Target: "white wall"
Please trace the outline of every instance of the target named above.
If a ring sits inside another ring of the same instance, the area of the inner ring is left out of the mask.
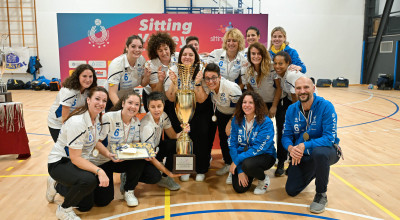
[[[287,33],[287,38],[291,47],[296,49],[307,68],[307,75],[312,76],[317,79],[322,78],[334,79],[340,76],[348,78],[351,84],[360,84],[363,33],[364,11],[364,1],[360,0],[280,0],[278,1],[262,1],[262,13],[269,14],[269,33],[274,27],[279,26],[284,27]]]
[[[301,58],[307,66],[307,74],[316,78],[328,78],[332,79],[341,76],[348,78],[351,84],[358,84],[360,80],[364,10],[364,1],[360,0],[273,0],[261,2],[261,12],[269,14],[269,31],[276,26],[282,26],[286,29],[290,45],[298,51]],[[144,1],[118,0],[111,1],[105,0],[87,0],[83,1],[73,0],[68,1],[62,0],[39,0],[37,4],[38,34],[39,40],[39,54],[43,67],[40,73],[48,78],[60,77],[56,13],[163,13],[163,0],[148,0]],[[187,1],[179,0],[174,1],[168,0],[168,6],[187,6]],[[194,6],[205,6],[204,2],[209,2],[209,6],[218,6],[210,0],[194,0]],[[254,0],[255,13],[259,12],[258,8],[259,0]],[[251,6],[251,0],[244,0],[246,5]],[[237,1],[229,0],[229,4],[236,5]]]

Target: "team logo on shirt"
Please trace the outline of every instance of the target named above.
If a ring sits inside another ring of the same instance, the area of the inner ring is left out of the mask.
[[[222,67],[224,62],[225,61],[220,61],[218,65],[220,66],[218,67]]]
[[[114,136],[119,136],[119,129],[117,128],[114,133]]]
[[[97,48],[107,47],[105,46],[110,43],[108,41],[109,37],[109,31],[103,26],[101,26],[101,22],[103,22],[99,19],[95,19],[94,24],[95,22],[95,26],[92,26],[90,30],[88,32],[88,37],[90,41],[89,44],[93,45],[91,46],[94,47],[99,47]],[[98,36],[100,32],[101,34],[101,36],[100,37],[96,36],[96,32]]]

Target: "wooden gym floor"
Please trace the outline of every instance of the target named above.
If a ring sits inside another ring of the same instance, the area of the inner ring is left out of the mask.
[[[314,197],[315,187],[313,182],[301,193],[296,197],[289,197],[284,190],[286,177],[274,177],[275,168],[268,171],[271,181],[270,189],[263,195],[253,195],[256,180],[249,192],[242,194],[235,193],[231,185],[225,185],[226,176],[220,177],[215,175],[215,171],[223,165],[220,150],[213,150],[213,158],[211,169],[206,175],[205,182],[200,183],[191,178],[189,182],[183,183],[177,180],[181,185],[181,190],[174,192],[152,185],[139,184],[135,192],[140,203],[138,207],[132,208],[127,207],[119,192],[119,179],[116,174],[115,183],[116,198],[109,206],[101,208],[96,207],[86,213],[77,213],[83,219],[226,219],[310,219],[314,218],[331,219],[400,219],[400,190],[400,155],[399,139],[400,133],[400,116],[399,112],[400,91],[390,91],[368,90],[366,86],[351,86],[347,88],[319,88],[319,94],[334,103],[338,116],[338,133],[346,160],[341,160],[331,168],[330,182],[328,188],[328,209],[323,213],[318,215],[308,212],[308,206]],[[12,91],[13,100],[23,103],[25,123],[32,157],[26,160],[16,160],[17,155],[0,155],[0,219],[56,219],[55,214],[57,203],[61,203],[63,198],[57,194],[55,203],[49,204],[45,198],[47,174],[47,156],[54,143],[49,135],[47,124],[48,109],[55,99],[57,92],[41,91]]]

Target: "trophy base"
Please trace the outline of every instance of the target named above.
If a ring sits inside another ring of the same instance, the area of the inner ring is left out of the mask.
[[[171,171],[175,174],[191,174],[196,173],[195,164],[196,166],[196,156],[193,154],[174,154],[173,161],[173,171]]]
[[[11,92],[6,92],[4,93],[0,93],[0,103],[12,102],[12,99]]]

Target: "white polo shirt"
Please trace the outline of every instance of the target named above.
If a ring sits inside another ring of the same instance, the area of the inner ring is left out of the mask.
[[[111,147],[110,149],[111,144],[122,143],[134,143],[140,141],[140,121],[137,117],[133,117],[129,125],[123,123],[121,113],[122,109],[118,111],[108,112],[102,116],[102,123],[100,135],[100,140],[104,140],[108,136],[108,144],[107,148],[111,153]],[[91,156],[90,161],[97,165],[103,164],[109,161],[110,159],[100,154],[96,157]]]
[[[77,108],[82,106],[85,105],[86,100],[88,92],[86,89],[82,95],[79,90],[68,89],[68,88],[63,87],[59,92],[56,97],[56,99],[52,106],[50,108],[48,116],[48,125],[50,128],[57,129],[61,129],[62,123],[62,106],[70,107],[70,113]]]
[[[247,71],[244,79],[243,84],[248,85],[246,84],[250,84],[254,91],[258,93],[263,99],[264,102],[269,103],[273,102],[276,88],[274,86],[274,80],[279,78],[278,77],[278,76],[274,70],[271,70],[268,76],[265,77],[261,79],[260,85],[257,85],[257,81],[256,81],[258,74],[255,70],[254,72],[254,76],[249,75]]]
[[[169,118],[165,112],[163,112],[161,116],[158,124],[156,123],[155,122],[150,112],[149,112],[142,118],[141,122],[140,131],[140,136],[141,142],[148,143],[152,144],[152,146],[155,150],[158,145],[159,145],[161,136],[163,130],[172,127],[171,122]]]
[[[131,91],[136,87],[140,85],[144,74],[144,69],[146,61],[144,57],[140,56],[137,60],[134,66],[130,66],[127,58],[127,54],[123,54],[116,58],[110,63],[108,71],[107,90],[110,83],[111,84],[118,85],[118,96],[122,96],[124,92]]]
[[[238,51],[236,58],[230,62],[225,50],[223,49],[217,49],[213,51],[212,51],[210,55],[208,56],[207,63],[214,63],[218,65],[220,69],[220,72],[221,76],[222,76],[230,81],[235,82],[237,83],[238,77],[242,77],[245,73],[245,71],[247,67],[247,60],[240,51],[239,53]]]
[[[170,66],[164,66],[161,62],[159,58],[153,59],[149,62],[150,66],[151,75],[150,76],[150,83],[148,84],[155,84],[159,82],[158,77],[158,73],[160,65],[161,67],[161,71],[165,71],[166,75],[166,76],[163,83],[164,85],[169,78],[169,69],[176,65],[178,61],[178,56],[176,55],[177,53],[171,56]],[[152,91],[150,86],[146,86],[144,89],[148,95],[149,93],[150,95],[151,91]]]
[[[291,94],[295,94],[295,81],[299,78],[306,75],[302,73],[299,71],[293,71],[287,70],[284,76],[285,77],[280,77],[281,79],[281,85],[283,92],[287,93],[288,95],[287,94],[288,99],[292,101],[292,99]]]
[[[234,113],[236,104],[242,94],[242,92],[240,88],[237,84],[226,79],[222,77],[221,77],[219,90],[217,95],[214,90],[210,90],[208,87],[204,90],[207,94],[211,94],[211,99],[213,103],[220,112],[224,114],[229,115]]]
[[[66,152],[66,148],[77,149],[82,151],[81,157],[85,159],[89,160],[90,156],[92,153],[93,149],[98,141],[100,136],[101,125],[99,120],[99,116],[96,117],[95,123],[93,126],[88,110],[86,112],[80,115],[75,115],[68,119],[63,125],[61,129],[60,134],[57,140],[48,157],[48,163],[53,163],[59,161],[63,157],[69,157]]]

